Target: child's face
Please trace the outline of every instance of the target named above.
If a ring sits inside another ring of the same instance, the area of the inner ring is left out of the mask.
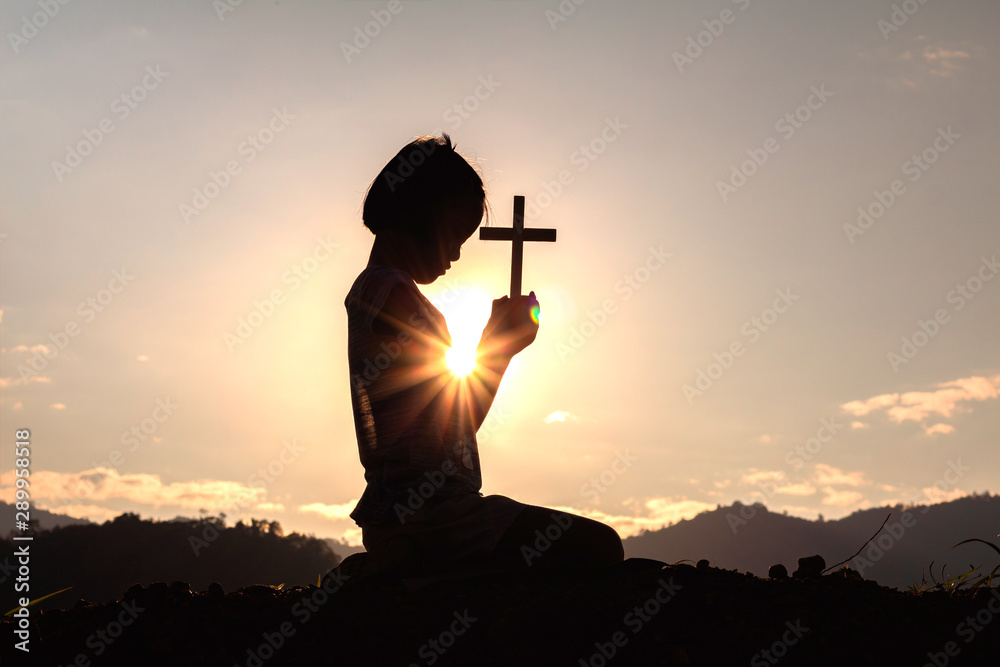
[[[438,219],[437,234],[426,242],[418,244],[419,274],[413,279],[420,284],[429,284],[444,274],[460,256],[461,246],[469,239],[479,226],[483,215],[483,205],[481,201],[469,200],[461,202],[450,202],[444,206]]]

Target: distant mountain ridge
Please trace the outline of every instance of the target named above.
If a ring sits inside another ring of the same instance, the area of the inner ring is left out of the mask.
[[[30,513],[31,520],[37,520],[40,528],[45,530],[72,525],[82,525],[92,523],[85,519],[78,519],[67,515],[50,512],[36,507],[32,507]],[[14,528],[16,519],[16,509],[14,505],[0,500],[0,527],[0,536],[6,535],[8,531]]]
[[[721,506],[660,530],[641,534],[624,540],[625,554],[627,558],[649,558],[671,563],[683,560],[708,559],[713,566],[750,572],[758,576],[766,576],[770,564],[783,563],[791,574],[799,557],[821,554],[829,566],[850,557],[877,531],[887,514],[891,514],[888,523],[849,565],[866,578],[887,586],[905,589],[929,575],[928,568],[933,561],[935,574],[939,573],[941,565],[947,564],[947,574],[956,575],[979,565],[987,572],[1000,563],[995,552],[982,544],[968,544],[952,549],[961,540],[978,538],[1000,545],[1000,497],[986,492],[934,505],[884,507],[861,510],[839,520],[813,521],[771,512],[761,504]]]

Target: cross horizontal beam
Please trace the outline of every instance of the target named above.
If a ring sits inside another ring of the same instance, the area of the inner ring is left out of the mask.
[[[511,299],[520,296],[521,288],[523,253],[523,243],[527,241],[556,242],[556,229],[531,228],[524,229],[524,220],[525,196],[517,195],[514,200],[513,228],[480,228],[480,240],[512,241],[511,282]]]
[[[495,241],[510,241],[514,240],[514,230],[509,228],[480,227],[480,240]],[[523,231],[523,240],[531,242],[555,242],[557,230],[553,229],[533,228],[525,228]]]

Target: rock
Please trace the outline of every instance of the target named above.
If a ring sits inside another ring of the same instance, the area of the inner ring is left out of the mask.
[[[798,569],[793,573],[793,577],[798,578],[816,578],[822,576],[822,572],[826,568],[825,561],[819,554],[798,559]]]
[[[771,565],[768,571],[768,577],[772,579],[784,579],[788,577],[788,573],[786,568],[782,563]]]
[[[224,591],[221,585],[217,581],[210,584],[207,592],[208,596],[214,598],[223,598],[225,595]]]
[[[710,566],[710,562],[706,559],[702,559],[697,562],[697,569],[702,570],[707,570]]]

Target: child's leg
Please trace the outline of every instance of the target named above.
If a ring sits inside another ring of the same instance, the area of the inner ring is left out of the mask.
[[[537,506],[526,506],[504,534],[497,546],[496,553],[525,567],[544,566],[602,566],[622,562],[624,556],[622,542],[616,531],[607,525],[590,519]]]

